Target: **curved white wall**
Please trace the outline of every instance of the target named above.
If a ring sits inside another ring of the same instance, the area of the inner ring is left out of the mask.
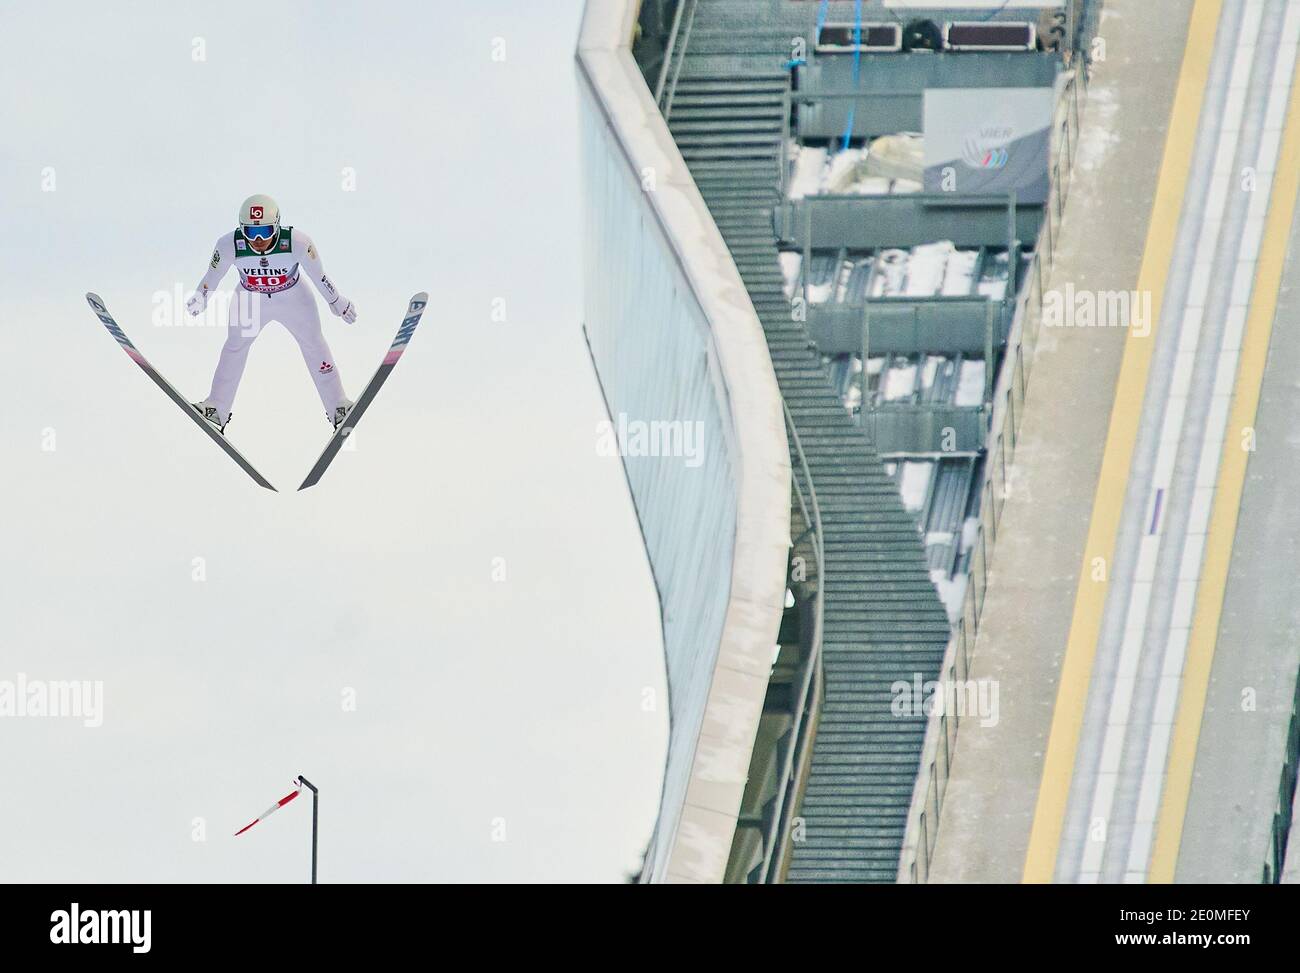
[[[630,42],[638,6],[636,0],[588,0],[578,50],[585,199],[585,327],[609,410],[615,421],[688,423],[697,440],[689,456],[624,456],[624,463],[659,593],[670,701],[671,732],[661,807],[644,874],[648,881],[722,881],[770,671],[783,604],[789,539],[790,463],[780,397],[760,323],[729,254],[630,53]]]

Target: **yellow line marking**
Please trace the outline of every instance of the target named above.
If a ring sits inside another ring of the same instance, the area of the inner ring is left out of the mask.
[[[1168,883],[1173,881],[1191,787],[1194,763],[1215,649],[1249,454],[1242,446],[1242,436],[1254,426],[1300,179],[1300,84],[1293,79],[1286,118],[1259,255],[1215,492],[1170,750],[1148,882]]]
[[[1115,544],[1168,274],[1223,0],[1197,0],[1190,19],[1186,46],[1176,89],[1137,285],[1139,292],[1151,293],[1151,331],[1143,338],[1131,327],[1126,340],[1081,570],[1023,874],[1023,882],[1047,883],[1053,878],[1108,585],[1092,581],[1093,559],[1103,557],[1109,579]]]

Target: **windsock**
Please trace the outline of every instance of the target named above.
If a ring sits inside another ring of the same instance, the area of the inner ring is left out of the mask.
[[[259,815],[256,819],[246,826],[235,833],[235,837],[244,833],[298,796],[301,789],[301,782],[295,781],[296,789],[278,801]]]

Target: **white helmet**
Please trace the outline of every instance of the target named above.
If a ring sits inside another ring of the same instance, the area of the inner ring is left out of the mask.
[[[240,224],[249,226],[270,225],[279,226],[279,211],[278,206],[272,198],[264,194],[257,194],[247,198],[241,205],[239,217]]]
[[[241,206],[239,218],[242,233],[254,253],[264,254],[270,251],[278,238],[279,228],[279,213],[278,206],[272,198],[263,194],[257,194],[246,199]]]

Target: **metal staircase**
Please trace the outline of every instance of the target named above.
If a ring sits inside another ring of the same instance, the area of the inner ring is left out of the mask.
[[[724,0],[699,0],[689,50],[680,50],[668,119],[670,129],[732,254],[764,327],[779,386],[798,432],[820,503],[826,562],[820,569],[824,595],[823,657],[825,692],[801,809],[806,835],[794,845],[785,878],[792,882],[893,882],[896,878],[906,818],[919,765],[925,727],[925,715],[895,716],[891,710],[893,683],[936,680],[949,633],[947,616],[930,580],[916,521],[904,508],[897,489],[865,435],[843,408],[826,370],[785,295],[772,216],[779,199],[790,73],[782,69],[789,45],[789,32],[739,34],[723,18],[733,8]]]

